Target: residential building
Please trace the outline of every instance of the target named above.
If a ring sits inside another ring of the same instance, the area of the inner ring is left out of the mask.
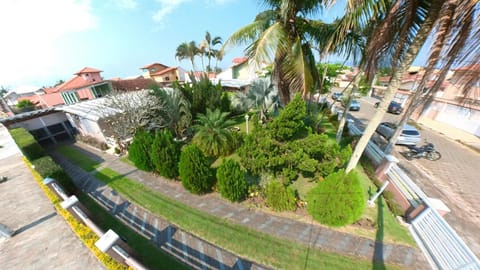
[[[105,80],[100,76],[101,70],[86,67],[75,73],[76,76],[61,84],[53,87],[46,87],[32,93],[18,97],[16,101],[25,100],[29,100],[41,108],[47,108],[65,104],[73,104],[85,100],[89,100],[101,97],[112,91],[111,82]]]
[[[185,82],[185,72],[182,68],[178,67],[169,67],[165,65],[158,63],[154,63],[140,68],[143,72],[143,78],[150,78],[161,84],[167,85],[175,81]]]

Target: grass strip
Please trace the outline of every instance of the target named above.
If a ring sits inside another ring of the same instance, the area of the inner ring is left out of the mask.
[[[84,206],[85,205],[90,212],[91,217],[99,227],[106,231],[111,228],[113,230],[118,234],[125,238],[129,246],[136,251],[135,257],[139,259],[148,269],[169,269],[174,270],[189,269],[188,267],[181,263],[171,256],[165,253],[154,245],[151,241],[142,236],[119,220],[111,215],[111,214],[90,197],[82,193],[78,197]]]
[[[129,179],[108,168],[104,169],[96,173],[95,177],[119,192],[131,201],[148,209],[153,213],[162,217],[178,227],[199,237],[224,248],[236,254],[279,269],[384,269],[385,264],[373,264],[369,261],[358,258],[352,258],[309,248],[305,245],[281,239],[229,222],[225,220],[202,212],[171,199],[150,189],[139,183]],[[397,266],[389,265],[389,268],[400,268]]]
[[[58,152],[84,170],[88,172],[92,171],[100,166],[100,162],[97,162],[91,159],[84,154],[78,150],[70,146],[66,145],[57,148]]]

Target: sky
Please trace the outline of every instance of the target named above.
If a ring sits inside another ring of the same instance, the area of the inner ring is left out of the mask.
[[[257,14],[266,8],[256,0],[41,0],[0,0],[0,85],[11,90],[23,91],[53,85],[58,81],[72,78],[74,73],[85,67],[91,67],[103,70],[102,76],[106,79],[141,75],[141,67],[156,62],[169,66],[180,66],[187,70],[191,70],[191,64],[187,61],[178,62],[175,58],[176,48],[183,42],[197,41],[197,44],[203,40],[207,30],[213,36],[220,36],[224,41],[235,31],[252,22]],[[229,67],[233,58],[243,56],[243,47],[228,50],[220,67],[225,68]],[[323,12],[331,19],[334,12]]]

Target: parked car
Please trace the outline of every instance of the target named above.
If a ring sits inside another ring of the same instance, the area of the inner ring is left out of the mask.
[[[410,125],[406,124],[403,128],[401,133],[397,139],[396,144],[407,145],[415,145],[421,141],[420,132],[414,127]],[[383,122],[377,127],[376,132],[385,138],[390,139],[395,131],[397,127],[394,123],[388,122]]]
[[[338,101],[339,101],[343,99],[343,93],[339,92],[336,92],[332,94],[332,99]]]
[[[357,100],[355,99],[351,101],[349,109],[351,111],[359,111],[360,109],[360,102]]]
[[[403,109],[401,105],[401,104],[398,103],[394,101],[391,101],[387,109],[387,112],[395,114],[399,114],[402,113]],[[380,103],[381,102],[376,102],[374,106],[376,108],[378,108]]]

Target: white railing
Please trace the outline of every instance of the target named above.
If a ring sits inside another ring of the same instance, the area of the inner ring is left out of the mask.
[[[435,209],[426,195],[399,166],[393,164],[387,174],[389,179],[400,191],[410,203],[413,207],[417,207],[423,202],[427,208],[421,214],[414,218],[409,229],[416,242],[421,249],[433,268],[442,269],[465,269],[480,270],[480,261],[459,236]],[[385,155],[381,149],[370,140],[364,152],[376,165],[379,165]],[[349,121],[349,130],[354,135],[360,135],[363,133],[353,123]]]

